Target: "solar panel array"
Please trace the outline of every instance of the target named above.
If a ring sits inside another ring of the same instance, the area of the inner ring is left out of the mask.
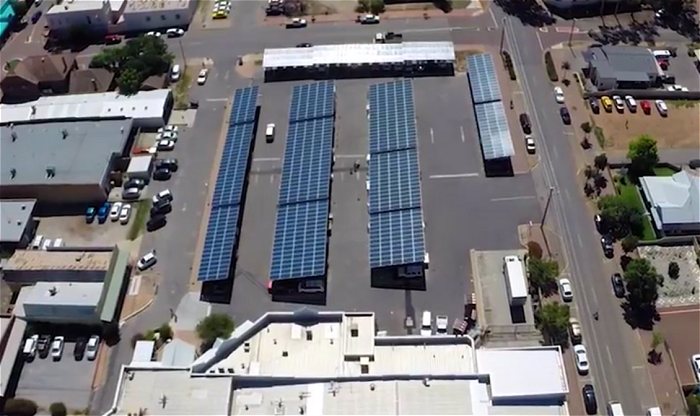
[[[370,114],[369,125],[369,145],[371,154],[396,150],[416,148],[416,134],[414,102],[411,80],[401,80],[393,82],[378,84],[370,86],[368,97]]]
[[[238,229],[241,202],[253,136],[257,103],[258,87],[254,86],[235,91],[225,142],[220,161],[219,168],[212,198],[211,210],[205,237],[202,255],[198,272],[198,281],[213,281],[226,280],[229,276]]]
[[[420,263],[424,261],[425,249],[420,190],[420,177],[412,84],[410,79],[371,85],[368,96],[369,106],[369,146],[370,156],[368,173],[369,183],[368,208],[370,216],[370,264],[372,268]]]
[[[281,183],[277,217],[270,272],[270,280],[297,279],[322,276],[326,271],[327,233],[333,148],[335,105],[335,86],[331,80],[296,86],[293,90]]]
[[[476,104],[501,100],[502,96],[493,60],[491,54],[477,54],[467,57],[468,78],[471,87],[473,102]]]
[[[467,59],[469,84],[471,89],[479,135],[484,159],[491,160],[514,156],[514,148],[502,101],[502,97],[492,56],[488,54],[470,55]]]

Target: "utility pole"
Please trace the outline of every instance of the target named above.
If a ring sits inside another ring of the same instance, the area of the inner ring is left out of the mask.
[[[605,23],[605,21],[603,17],[604,10],[605,4],[605,0],[601,0],[601,4],[600,15],[604,27],[606,26]]]
[[[551,201],[553,195],[554,187],[550,187],[549,192],[544,211],[540,224],[540,228],[542,229],[546,220],[546,216],[547,216]]]
[[[574,18],[573,17],[569,36],[568,45],[571,49],[572,44],[572,40],[575,28],[576,19]]]
[[[186,67],[187,65],[184,49],[182,42],[182,41],[181,37],[179,40],[179,44],[181,52],[183,62],[183,66]]]
[[[503,17],[502,20],[502,27],[500,41],[500,53],[502,53],[503,52],[505,36],[505,29],[506,17]]]

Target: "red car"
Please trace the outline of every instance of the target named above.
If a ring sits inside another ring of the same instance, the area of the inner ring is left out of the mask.
[[[117,44],[121,42],[122,41],[122,37],[118,35],[106,35],[105,38],[105,44]]]
[[[640,106],[644,113],[645,114],[649,115],[651,112],[651,106],[649,101],[647,100],[643,100],[640,102]]]

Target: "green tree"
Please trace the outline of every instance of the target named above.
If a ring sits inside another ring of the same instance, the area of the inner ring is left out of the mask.
[[[543,251],[541,247],[537,242],[533,241],[529,241],[527,244],[529,257],[532,258],[541,259],[543,254]]]
[[[164,323],[158,328],[158,332],[160,335],[160,337],[164,342],[168,340],[173,338],[173,331],[171,327],[168,323]]]
[[[602,153],[594,157],[594,165],[597,169],[602,170],[606,168],[608,164],[608,160],[607,157],[605,153]]]
[[[127,68],[126,70],[122,71],[120,75],[117,79],[117,85],[118,85],[120,94],[127,95],[134,95],[139,91],[141,84],[145,78],[142,79],[137,70],[132,68]]]
[[[30,400],[21,398],[11,398],[6,401],[4,408],[4,413],[8,416],[32,416],[36,414],[38,410],[36,403]]]
[[[658,297],[658,288],[663,285],[663,278],[651,264],[647,259],[633,259],[628,263],[624,274],[624,278],[626,282],[627,292],[626,299],[629,307],[636,312],[649,315],[655,310],[655,304]]]
[[[621,246],[623,250],[625,253],[629,253],[633,251],[637,248],[639,242],[639,238],[634,235],[630,234],[626,235],[621,242]]]
[[[55,402],[50,405],[49,410],[51,416],[66,416],[67,414],[67,409],[64,403],[60,402]]]
[[[638,235],[641,231],[643,226],[642,219],[642,213],[640,209],[634,202],[618,195],[607,195],[599,198],[598,205],[603,222],[609,227],[611,233],[617,238],[622,238],[629,234],[633,234]]]
[[[552,288],[556,283],[556,278],[559,273],[559,267],[557,261],[544,260],[532,257],[528,260],[528,274],[529,280],[532,285],[546,294],[550,292]]]
[[[218,314],[214,313],[206,317],[198,323],[196,330],[200,339],[202,339],[205,344],[210,345],[218,338],[228,338],[231,334],[234,328],[234,323],[231,317],[225,314]]]
[[[584,174],[587,179],[590,179],[594,177],[597,173],[597,169],[594,167],[590,165],[586,165],[584,169]]]
[[[545,303],[537,312],[537,318],[538,326],[549,345],[559,345],[565,348],[568,344],[568,329],[570,314],[569,305],[561,304],[557,302]]]
[[[587,134],[591,132],[593,127],[592,126],[590,122],[586,121],[586,122],[581,123],[580,127],[584,132],[585,133]]]
[[[671,279],[675,280],[679,278],[680,270],[680,268],[677,262],[673,261],[669,263],[668,268],[668,275]]]
[[[700,393],[691,393],[686,397],[686,401],[688,408],[688,416],[700,416]]]
[[[658,347],[660,345],[664,342],[664,338],[662,334],[656,330],[652,332],[651,349],[655,351]]]
[[[628,159],[630,159],[630,165],[629,172],[635,177],[639,177],[653,174],[653,169],[659,161],[657,145],[656,141],[650,135],[641,135],[630,143],[627,155]]]
[[[593,183],[595,188],[600,190],[606,188],[608,181],[605,175],[603,174],[599,171],[597,171],[595,175],[593,177]]]

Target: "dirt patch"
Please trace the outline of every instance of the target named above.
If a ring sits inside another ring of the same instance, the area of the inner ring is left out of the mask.
[[[249,54],[242,57],[243,65],[238,65],[234,68],[240,77],[247,78],[254,78],[256,72],[262,65],[263,54]]]
[[[457,72],[466,72],[466,58],[471,55],[483,53],[485,52],[483,48],[475,47],[464,47],[455,50],[456,63],[455,68]]]
[[[122,225],[118,222],[113,222],[108,219],[105,223],[101,224],[96,220],[91,224],[85,223],[85,216],[76,216],[42,217],[39,224],[36,234],[43,235],[48,239],[63,238],[65,246],[111,246],[116,242],[125,240],[131,221],[126,225]]]

